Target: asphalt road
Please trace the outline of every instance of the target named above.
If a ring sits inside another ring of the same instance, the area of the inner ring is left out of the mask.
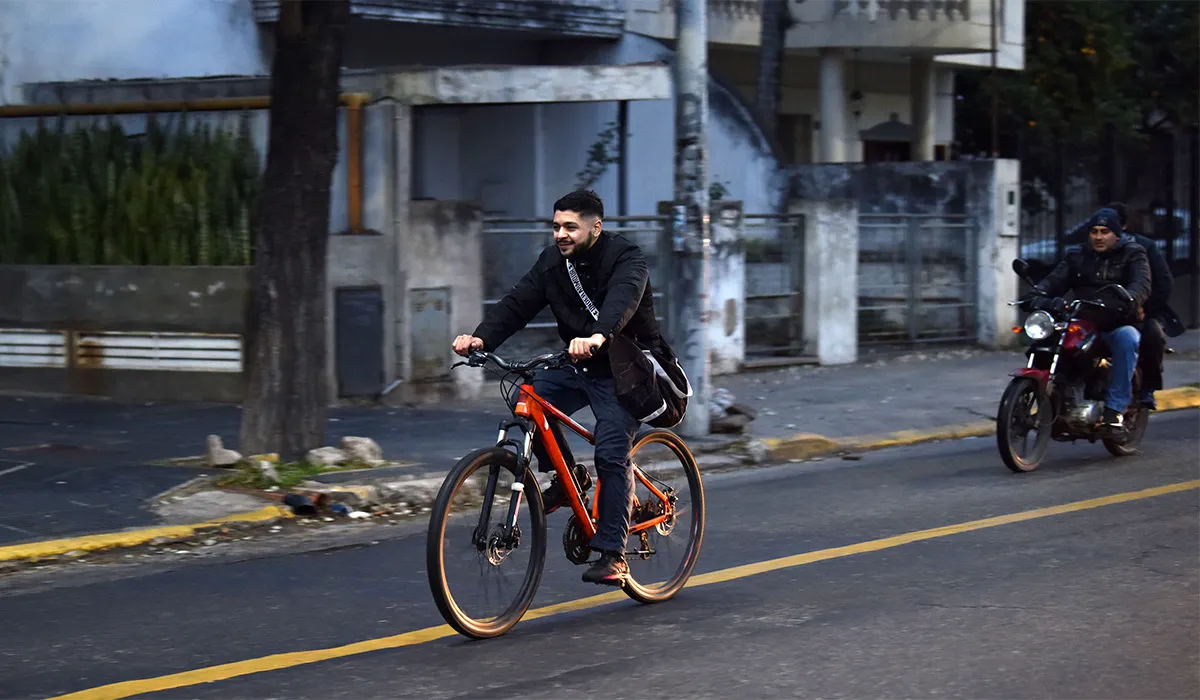
[[[422,522],[381,530],[376,543],[238,560],[245,552],[183,564],[88,569],[85,565],[35,579],[0,582],[0,697],[126,697],[134,690],[168,698],[540,698],[559,697],[714,698],[745,697],[1196,698],[1200,693],[1200,412],[1155,415],[1142,457],[1113,459],[1098,445],[1055,445],[1049,463],[1033,474],[1013,475],[1001,465],[990,438],[875,452],[858,462],[828,461],[708,477],[708,528],[695,582],[671,602],[645,608],[616,595],[566,606],[571,610],[524,621],[504,638],[476,643],[442,631],[424,579]],[[536,607],[585,599],[609,590],[582,583],[557,548],[564,514],[552,515],[548,564]],[[1076,510],[1032,512],[1023,519],[978,520],[1085,501]],[[974,525],[921,534],[919,542],[884,538],[964,523]],[[812,558],[753,565],[792,555],[841,548]],[[1175,491],[1092,500],[1177,484]],[[152,679],[141,685],[86,690],[137,679]],[[331,648],[376,639],[335,653]]]

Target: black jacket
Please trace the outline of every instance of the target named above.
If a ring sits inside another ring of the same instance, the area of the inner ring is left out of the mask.
[[[1155,241],[1141,234],[1126,230],[1123,235],[1131,236],[1136,243],[1145,249],[1151,272],[1151,288],[1150,295],[1144,306],[1146,317],[1160,317],[1170,313],[1168,309],[1173,285],[1173,277],[1169,265]],[[1068,240],[1079,241],[1086,247],[1088,235],[1086,227],[1082,227],[1071,233]]]
[[[610,340],[620,333],[651,346],[658,345],[661,337],[654,309],[647,262],[640,248],[625,237],[604,232],[592,247],[571,257],[586,293],[599,311],[598,321],[593,319],[571,282],[566,266],[566,260],[554,244],[544,249],[530,270],[491,310],[472,335],[483,340],[486,350],[492,351],[531,321],[548,304],[557,322],[559,335],[563,342],[600,333]],[[597,373],[608,374],[607,342],[586,365]]]
[[[1115,320],[1121,323],[1138,323],[1143,317],[1143,308],[1151,294],[1151,272],[1146,250],[1129,235],[1122,235],[1113,249],[1101,255],[1088,244],[1071,247],[1062,262],[1044,279],[1037,285],[1036,290],[1049,296],[1060,297],[1072,290],[1077,298],[1092,299],[1100,297],[1117,312]],[[1128,290],[1134,300],[1133,305],[1126,305],[1110,293],[1101,294],[1100,289],[1111,284],[1120,284]]]
[[[1173,286],[1173,276],[1170,271],[1170,267],[1158,246],[1152,239],[1142,235],[1126,231],[1126,235],[1132,236],[1135,242],[1146,250],[1152,278],[1150,295],[1145,304],[1145,312],[1148,317],[1157,317],[1162,315],[1168,308]]]

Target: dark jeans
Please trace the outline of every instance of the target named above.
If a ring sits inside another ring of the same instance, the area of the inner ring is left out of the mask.
[[[629,455],[639,423],[617,402],[612,377],[593,377],[581,371],[577,373],[569,369],[553,369],[538,373],[532,384],[536,393],[568,416],[589,405],[595,417],[595,464],[600,483],[597,531],[589,545],[593,550],[624,552],[630,524],[634,483]],[[540,470],[544,472],[552,470],[549,458],[539,446],[535,446],[535,452]],[[561,430],[554,430],[570,467],[574,465]]]
[[[1147,393],[1163,389],[1163,362],[1166,346],[1165,335],[1160,323],[1155,318],[1147,318],[1143,324],[1139,353],[1138,365],[1142,373],[1142,390]]]

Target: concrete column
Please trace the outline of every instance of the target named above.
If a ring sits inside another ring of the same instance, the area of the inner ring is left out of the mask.
[[[745,253],[743,219],[743,206],[741,202],[726,201],[712,204],[713,211],[710,267],[709,272],[709,346],[712,375],[729,374],[739,372],[745,358]]]
[[[1016,160],[994,160],[989,171],[991,178],[989,185],[972,190],[983,192],[986,199],[978,204],[967,202],[977,226],[977,339],[980,345],[993,348],[1001,348],[1015,345],[1019,338],[1010,331],[1018,317],[1018,310],[1007,303],[1018,298],[1020,282],[1010,265],[1019,253],[1020,183],[1020,163]]]
[[[846,133],[845,51],[841,49],[821,49],[819,91],[820,122],[819,139],[819,154],[820,162],[831,162],[838,163],[846,161]]]
[[[552,215],[548,210],[550,205],[546,200],[545,169],[544,104],[538,103],[533,106],[533,158],[534,162],[532,178],[534,185],[534,200],[532,204],[535,215],[539,217]]]
[[[930,161],[934,159],[935,129],[936,77],[932,56],[914,56],[911,60],[910,76],[912,139],[912,160],[917,161]]]
[[[857,361],[858,333],[858,227],[856,202],[849,200],[815,201],[794,202],[789,211],[805,216],[805,271],[804,332],[806,345],[810,352],[814,351],[822,365],[848,364]]]

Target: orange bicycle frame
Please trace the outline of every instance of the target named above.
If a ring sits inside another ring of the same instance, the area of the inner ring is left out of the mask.
[[[567,493],[572,511],[576,517],[588,541],[596,534],[595,521],[598,517],[599,491],[602,485],[597,475],[592,511],[590,515],[585,507],[569,466],[566,462],[561,449],[551,429],[549,419],[554,418],[591,444],[595,444],[594,437],[589,431],[536,393],[529,383],[520,386],[520,395],[513,411],[516,416],[528,419],[533,423],[534,431],[533,439],[540,441],[551,460],[552,465]],[[641,469],[633,465],[633,476],[646,486],[648,490],[666,506],[663,514],[651,519],[631,525],[629,534],[636,534],[665,522],[670,514],[670,504],[668,498],[646,478]]]

